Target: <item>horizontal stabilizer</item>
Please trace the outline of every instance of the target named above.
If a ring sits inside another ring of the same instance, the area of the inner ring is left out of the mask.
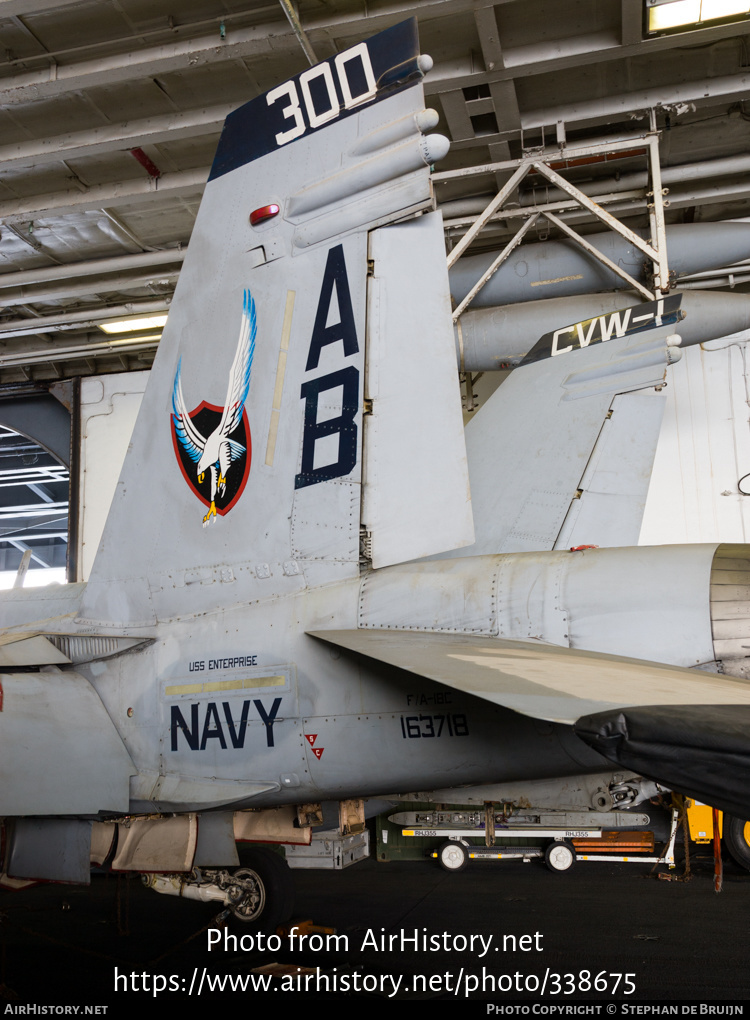
[[[744,705],[750,713],[750,685],[727,677],[652,662],[561,647],[540,642],[481,638],[476,636],[360,630],[314,631],[310,635],[387,663],[461,691],[533,717],[570,724],[585,714],[636,705]]]
[[[95,815],[101,812],[127,812],[129,808],[129,777],[136,772],[129,755],[94,687],[80,674],[49,669],[38,673],[3,674],[0,686],[0,815]]]
[[[745,701],[732,705],[657,705],[591,715],[579,719],[574,727],[578,736],[607,758],[621,766],[653,779],[677,791],[730,813],[742,819],[750,818],[750,709]]]
[[[0,635],[0,667],[6,668],[69,663],[70,659],[61,651],[46,637],[40,634],[11,634]]]
[[[88,885],[90,881],[90,867],[92,822],[78,819],[57,819],[17,818],[8,827],[5,865],[8,875],[16,879],[39,879]]]

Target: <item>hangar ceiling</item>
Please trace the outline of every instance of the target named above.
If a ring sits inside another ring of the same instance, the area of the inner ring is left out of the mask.
[[[223,121],[228,112],[308,66],[408,17],[418,17],[422,50],[435,59],[424,90],[453,146],[440,171],[500,162],[549,146],[633,137],[655,123],[660,132],[661,164],[672,172],[666,222],[695,222],[750,217],[749,19],[644,39],[643,0],[299,0],[179,0],[0,0],[0,398],[45,392],[52,382],[84,375],[149,367],[158,341],[158,327],[124,335],[103,333],[100,323],[168,311]],[[633,228],[648,228],[645,160],[634,156],[570,167],[562,172],[590,195],[623,191],[623,201],[607,207]],[[454,177],[435,185],[453,240],[466,229],[461,217],[480,210],[508,173],[490,171],[481,177]],[[496,247],[515,232],[518,223],[510,214],[479,235],[476,247]],[[549,198],[549,188],[530,175],[522,184],[515,205],[533,205]],[[586,212],[573,217],[579,231],[602,229]],[[540,220],[527,239],[549,236],[550,226]]]
[[[684,178],[671,187],[668,221],[713,220],[750,214],[750,113],[747,109],[750,20],[644,40],[642,0],[425,0],[305,0],[295,5],[302,31],[296,35],[282,4],[224,0],[0,0],[0,383],[19,383],[148,366],[159,330],[144,330],[137,341],[102,333],[99,321],[167,311],[224,117],[231,110],[307,66],[304,43],[320,60],[408,16],[418,16],[422,47],[436,62],[425,83],[429,104],[437,110],[453,148],[439,170],[502,161],[554,140],[560,123],[569,142],[624,136],[648,127],[648,110],[656,110],[663,167],[685,167]],[[568,176],[593,191],[615,187],[644,165],[632,159],[574,169]],[[497,174],[478,179],[450,180],[436,189],[448,215],[476,206],[454,203],[497,186]],[[644,187],[641,199],[631,199],[622,212],[633,226],[647,226]],[[522,202],[544,199],[545,189],[527,181]]]

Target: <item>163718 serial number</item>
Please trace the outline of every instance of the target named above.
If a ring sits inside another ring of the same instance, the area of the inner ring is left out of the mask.
[[[403,739],[430,738],[444,736],[457,737],[469,735],[468,721],[464,713],[452,713],[450,714],[424,714],[405,716],[401,716],[400,720]]]

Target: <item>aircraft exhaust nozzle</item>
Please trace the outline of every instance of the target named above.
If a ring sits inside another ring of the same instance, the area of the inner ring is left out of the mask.
[[[476,372],[493,371],[516,363],[524,357],[540,337],[564,326],[640,304],[643,299],[630,291],[605,294],[586,294],[468,310],[462,314],[455,328],[457,357],[461,370]],[[686,316],[679,324],[680,347],[684,348],[750,329],[750,294],[692,290],[682,292],[681,307]],[[674,344],[667,338],[668,347],[675,348]]]
[[[750,680],[750,544],[699,545],[624,548],[596,549],[571,553],[563,583],[570,646],[707,669]]]
[[[471,607],[466,618],[457,613],[450,626],[456,631],[513,641],[537,641],[583,651],[719,672],[750,680],[750,545],[678,545],[602,548],[594,546],[550,551],[462,557],[453,561],[449,575],[440,561],[401,565],[397,571],[378,572],[369,578],[360,606],[359,627],[423,631],[431,630],[443,604]]]

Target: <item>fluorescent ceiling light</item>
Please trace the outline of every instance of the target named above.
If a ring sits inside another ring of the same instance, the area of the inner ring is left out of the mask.
[[[99,323],[99,328],[107,334],[122,333],[153,329],[163,327],[167,320],[167,314],[153,316],[112,322]]]
[[[648,32],[655,32],[682,27],[697,26],[709,21],[746,16],[750,11],[750,0],[668,0],[660,2],[648,6]]]

